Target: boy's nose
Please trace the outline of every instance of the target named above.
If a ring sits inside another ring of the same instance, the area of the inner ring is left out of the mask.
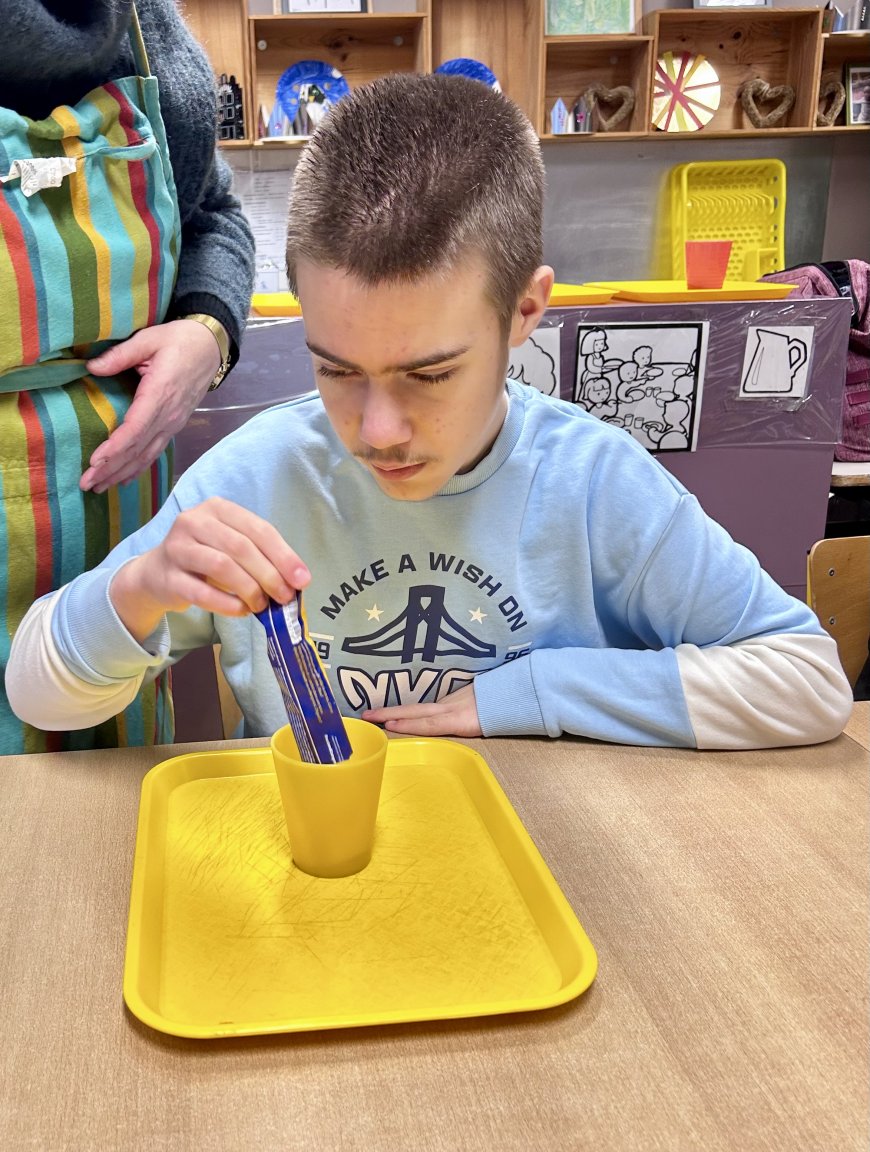
[[[360,430],[360,438],[373,449],[383,450],[407,443],[411,437],[411,426],[400,399],[386,390],[370,387],[364,405]]]

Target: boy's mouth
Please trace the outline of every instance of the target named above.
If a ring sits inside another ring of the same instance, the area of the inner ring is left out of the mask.
[[[405,480],[417,475],[425,466],[425,462],[421,462],[409,465],[398,465],[394,464],[380,465],[368,461],[369,467],[379,476],[392,482]]]

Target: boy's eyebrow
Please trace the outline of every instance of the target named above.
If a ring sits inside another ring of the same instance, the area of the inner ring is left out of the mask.
[[[469,345],[448,351],[439,351],[417,360],[400,365],[391,366],[384,370],[388,373],[405,373],[441,364],[459,357],[469,351]],[[360,372],[359,366],[343,359],[310,342],[305,341],[310,352],[320,358],[350,370]]]

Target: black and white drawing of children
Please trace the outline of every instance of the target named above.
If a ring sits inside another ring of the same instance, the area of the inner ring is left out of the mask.
[[[671,388],[676,397],[689,400],[695,391],[697,372],[697,348],[687,364],[675,369]]]
[[[580,346],[578,364],[578,376],[575,392],[574,401],[582,403],[580,396],[583,385],[592,379],[601,379],[609,372],[618,368],[621,362],[618,358],[605,360],[604,354],[609,348],[606,331],[602,328],[592,328],[583,335]]]
[[[582,387],[582,398],[581,403],[587,412],[603,420],[610,422],[616,417],[618,409],[617,401],[613,394],[613,384],[607,377],[592,377]]]
[[[642,345],[634,350],[632,354],[632,360],[638,367],[638,379],[643,385],[663,375],[663,370],[657,366],[652,365],[652,347],[648,345]]]
[[[578,328],[578,352],[575,387],[575,401],[591,414],[626,430],[651,451],[688,451],[694,442],[694,429],[699,413],[703,367],[702,350],[707,342],[704,324],[678,325],[660,324],[614,325]]]
[[[652,421],[644,424],[643,429],[658,450],[687,450],[690,445],[690,430],[687,424],[691,411],[690,405],[686,400],[677,398],[663,399],[657,396],[657,402],[663,409],[663,417],[661,421]]]
[[[638,383],[639,377],[638,365],[633,359],[620,363],[617,370],[618,383],[617,390],[617,400],[622,404],[635,401],[640,399],[645,395],[643,385]]]

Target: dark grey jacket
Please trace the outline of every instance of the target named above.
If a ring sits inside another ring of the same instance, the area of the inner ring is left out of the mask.
[[[170,316],[203,311],[221,320],[238,348],[249,305],[254,273],[254,243],[238,200],[230,193],[231,170],[214,148],[217,117],[214,78],[208,60],[183,23],[174,0],[136,0],[152,73],[158,77],[161,103],[180,206],[182,239],[179,273]],[[135,71],[128,35],[133,0],[0,0],[0,24],[4,40],[0,56],[0,105],[39,119],[61,103],[74,103],[90,89]]]

